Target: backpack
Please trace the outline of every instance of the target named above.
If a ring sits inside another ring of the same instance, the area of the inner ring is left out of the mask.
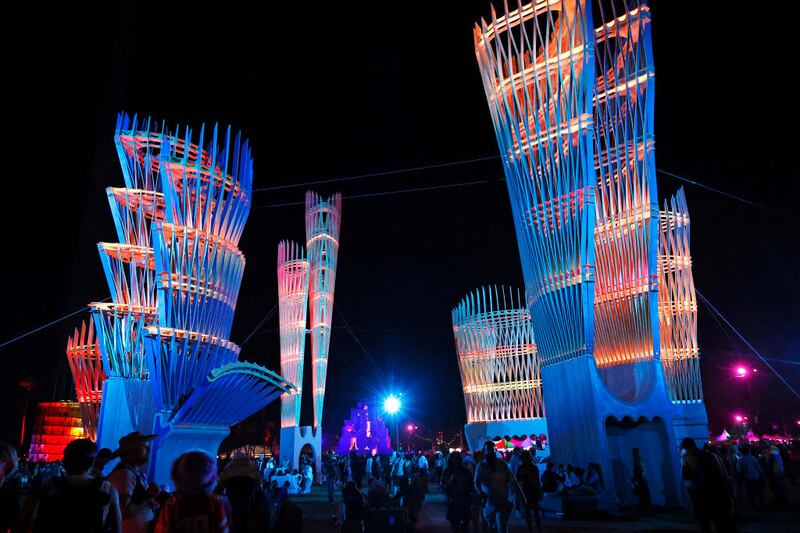
[[[85,485],[70,484],[63,478],[56,478],[51,484],[40,491],[39,505],[32,529],[34,533],[44,533],[58,531],[78,531],[90,533],[111,531],[104,519],[104,512],[109,504],[111,499],[110,495],[100,490],[104,480],[96,479]]]

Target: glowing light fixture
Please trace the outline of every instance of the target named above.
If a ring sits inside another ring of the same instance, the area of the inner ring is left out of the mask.
[[[401,402],[399,398],[393,394],[386,397],[383,403],[383,407],[385,412],[391,415],[395,414],[400,411],[401,406]]]

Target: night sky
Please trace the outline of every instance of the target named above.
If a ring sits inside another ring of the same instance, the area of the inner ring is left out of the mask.
[[[112,139],[116,114],[122,110],[199,128],[202,121],[241,128],[254,147],[255,189],[497,155],[498,151],[473,50],[472,24],[490,11],[488,0],[447,2],[297,3],[185,2],[102,2],[95,6],[21,2],[4,18],[13,29],[4,34],[5,95],[3,207],[3,303],[0,343],[108,295],[95,243],[116,240],[104,188],[124,184]],[[657,166],[768,207],[760,209],[690,185],[686,189],[692,221],[692,249],[696,287],[766,356],[800,362],[800,228],[798,204],[797,121],[791,15],[727,9],[725,3],[652,1],[657,83],[656,116]],[[406,397],[406,416],[427,430],[455,431],[466,421],[450,321],[450,309],[469,291],[483,284],[523,285],[507,192],[500,161],[492,159],[478,163],[315,186],[323,195],[341,191],[344,196],[334,315],[324,426],[335,434],[356,401],[394,389]],[[800,402],[701,306],[699,330],[705,391],[713,430],[719,432],[734,412],[760,412],[762,422],[793,425],[800,416]],[[272,205],[303,201],[305,187],[253,193],[253,206],[240,247],[248,259],[231,339],[241,343],[277,301],[276,249],[279,239],[304,240],[303,207]],[[3,414],[0,440],[18,440],[23,393],[16,383],[29,376],[39,383],[33,401],[72,394],[64,350],[68,333],[84,317],[76,316],[0,350]],[[279,371],[277,314],[244,346],[241,357]],[[478,185],[364,198],[350,196],[484,180]],[[739,361],[759,370],[748,386],[729,377]],[[800,366],[775,362],[775,367],[800,389]],[[659,197],[675,192],[681,182],[659,174]],[[267,419],[278,420],[277,403],[268,408]],[[303,423],[311,421],[310,400],[304,408]],[[344,327],[343,315],[361,344]]]

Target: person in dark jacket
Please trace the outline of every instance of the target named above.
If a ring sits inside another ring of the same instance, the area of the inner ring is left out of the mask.
[[[521,463],[517,470],[516,477],[518,483],[524,496],[524,513],[529,531],[533,530],[532,514],[535,521],[537,531],[541,531],[541,519],[540,502],[543,496],[541,481],[538,467],[533,462],[533,457],[529,450],[524,450],[521,455]]]
[[[717,532],[733,532],[737,531],[734,512],[734,504],[731,488],[724,465],[721,460],[716,454],[697,448],[694,439],[687,437],[681,442],[682,464],[682,477],[685,482],[695,516],[699,522],[703,531],[712,531],[711,522],[715,525]]]
[[[468,533],[470,524],[474,490],[472,473],[464,466],[461,453],[454,451],[449,455],[446,466],[442,472],[442,484],[447,500],[447,518],[454,533]]]

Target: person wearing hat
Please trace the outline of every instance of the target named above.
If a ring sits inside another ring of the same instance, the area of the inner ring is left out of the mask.
[[[119,448],[111,454],[114,458],[119,457],[120,461],[109,476],[108,480],[112,484],[119,494],[120,506],[122,513],[122,533],[142,533],[147,531],[155,516],[155,511],[158,507],[158,501],[161,491],[155,483],[148,483],[140,468],[148,464],[150,456],[150,443],[157,435],[144,435],[137,431],[129,434],[119,439]]]

